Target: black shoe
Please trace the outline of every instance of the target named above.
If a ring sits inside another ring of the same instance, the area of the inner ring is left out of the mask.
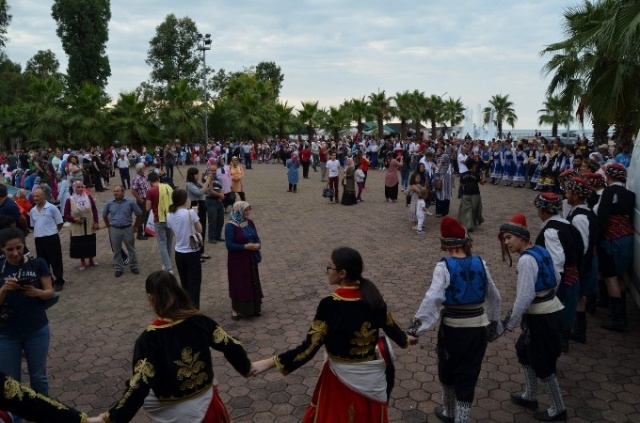
[[[136,275],[140,274],[140,273],[139,269],[135,268],[133,268],[132,267],[131,272]]]
[[[232,320],[237,321],[241,320],[240,319],[240,316],[238,314],[234,315],[232,313],[232,317],[231,315]]]
[[[443,405],[440,405],[435,408],[435,413],[437,418],[444,422],[449,423],[454,423],[455,419],[454,417],[450,417],[445,415],[444,412],[445,410]]]
[[[534,411],[538,409],[538,401],[536,400],[528,400],[524,398],[523,398],[521,394],[513,394],[513,392],[510,396],[511,398],[511,402],[517,405],[521,406],[530,410]]]
[[[63,290],[64,289],[64,285],[62,284],[54,284],[54,290],[55,292],[59,292]]]
[[[138,235],[136,239],[139,240],[146,240],[149,238],[145,235]]]
[[[123,275],[123,271],[116,271],[115,273],[115,277],[118,278],[122,276]]]
[[[553,416],[550,416],[546,410],[544,411],[538,412],[533,414],[533,417],[539,421],[553,422],[558,421],[566,421],[567,419],[567,413],[565,409],[561,412]]]
[[[217,241],[215,240],[208,240],[208,243],[213,244],[217,244]]]

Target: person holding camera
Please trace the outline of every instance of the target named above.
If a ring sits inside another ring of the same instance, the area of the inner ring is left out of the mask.
[[[0,371],[18,381],[21,381],[21,366],[23,353],[26,356],[31,388],[38,393],[48,396],[48,378],[46,372],[46,363],[50,339],[50,331],[46,311],[46,302],[54,296],[53,284],[49,266],[43,258],[30,258],[24,255],[25,245],[25,234],[18,229],[10,227],[0,231],[0,248],[6,257],[0,260],[0,358]]]

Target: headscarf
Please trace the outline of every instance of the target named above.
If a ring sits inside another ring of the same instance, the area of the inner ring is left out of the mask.
[[[76,189],[78,186],[83,184],[82,181],[74,181],[72,186],[73,190],[72,199],[79,211],[84,211],[90,209],[91,205],[89,197],[84,189],[80,195],[76,193]]]
[[[233,204],[231,213],[230,214],[230,221],[234,223],[240,227],[246,227],[248,224],[247,220],[244,217],[244,212],[250,205],[247,201],[238,201]]]
[[[534,203],[535,207],[541,210],[550,214],[558,214],[562,206],[562,198],[556,194],[552,193],[543,193],[535,197]]]
[[[442,154],[440,157],[441,161],[442,159],[442,164],[439,171],[441,175],[444,175],[448,173],[450,166],[450,158],[448,154]]]
[[[606,166],[604,169],[605,174],[614,180],[622,182],[626,182],[627,176],[627,172],[626,168],[622,165],[617,163],[613,163]]]
[[[347,167],[354,166],[354,162],[353,158],[348,158],[347,161]]]
[[[298,162],[298,155],[296,151],[297,150],[293,150],[291,154],[290,158],[293,164],[297,164]]]

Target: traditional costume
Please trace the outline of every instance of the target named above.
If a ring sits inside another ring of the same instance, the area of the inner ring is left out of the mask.
[[[601,234],[598,247],[599,267],[604,278],[622,277],[629,271],[632,263],[634,238],[634,208],[636,200],[633,192],[625,188],[627,173],[625,166],[616,163],[605,166],[605,173],[610,178],[611,182],[604,190],[597,208],[598,221]],[[603,327],[610,330],[624,331],[626,324],[626,297],[609,297],[612,318],[611,322]]]
[[[386,308],[374,311],[361,300],[360,290],[358,286],[339,288],[331,295],[321,300],[306,338],[303,343],[297,347],[274,357],[275,365],[284,376],[294,371],[309,361],[324,344],[327,357],[309,406],[303,419],[303,423],[330,423],[347,421],[355,423],[388,423],[388,406],[386,370],[385,360],[376,354],[376,346],[379,341],[379,329],[383,329],[386,335],[403,348],[408,347],[408,339],[406,334]]]
[[[133,373],[123,397],[106,414],[104,420],[112,423],[130,422],[141,406],[154,421],[182,423],[216,423],[229,422],[229,417],[218,395],[214,382],[213,366],[210,348],[223,352],[224,356],[239,373],[246,377],[250,376],[251,364],[241,343],[224,331],[214,320],[202,315],[196,315],[186,319],[173,321],[159,318],[150,325],[136,341],[133,358]]]
[[[514,161],[515,157],[510,147],[507,147],[503,154],[503,175],[502,179],[506,181],[505,185],[509,186],[513,184],[513,178],[515,174],[515,165]]]
[[[492,179],[492,184],[498,185],[503,175],[503,168],[502,164],[503,158],[502,152],[498,149],[494,149],[492,152],[492,162],[490,175]]]
[[[416,336],[432,327],[442,315],[442,321],[438,334],[438,366],[439,378],[443,388],[443,405],[436,408],[436,413],[440,419],[457,423],[470,421],[470,413],[476,385],[485,353],[488,339],[487,328],[492,321],[497,327],[500,316],[501,297],[484,262],[480,257],[469,255],[465,257],[449,257],[441,259],[434,269],[431,284],[407,332]],[[470,239],[466,230],[458,221],[450,217],[445,217],[441,223],[441,248],[446,251],[462,248],[469,251]],[[441,306],[445,307],[439,312]]]
[[[538,391],[537,378],[541,378],[551,398],[551,406],[548,410],[535,413],[534,418],[543,421],[555,421],[566,420],[566,411],[556,373],[556,363],[560,354],[561,324],[560,314],[563,307],[555,294],[555,289],[560,280],[560,275],[552,260],[550,253],[545,248],[536,245],[528,248],[521,253],[517,266],[517,278],[516,297],[512,310],[503,323],[505,330],[513,331],[522,321],[522,333],[516,343],[516,351],[519,362],[522,366],[525,379],[525,391],[521,394],[511,394],[512,402],[535,411],[538,407],[537,395]],[[499,237],[502,243],[504,252],[504,233],[510,233],[529,242],[530,238],[525,216],[520,213],[513,217],[511,221],[501,226]]]
[[[581,237],[568,221],[558,215],[562,205],[562,199],[554,193],[545,193],[537,196],[534,202],[535,207],[553,216],[544,222],[534,244],[544,247],[550,254],[553,260],[553,265],[560,274],[561,280],[557,292],[558,298],[564,306],[564,310],[562,314],[562,350],[567,353],[570,333],[573,326],[578,301],[579,289],[579,271],[578,264],[583,253],[583,247]]]
[[[527,154],[522,150],[518,150],[515,155],[515,171],[513,177],[513,181],[517,187],[523,187],[525,182],[526,176],[526,168]]]
[[[597,218],[593,212],[584,201],[591,194],[592,190],[589,184],[584,178],[574,177],[565,183],[566,190],[570,191],[581,199],[582,204],[572,206],[566,218],[577,230],[580,234],[583,245],[582,255],[579,268],[579,292],[578,297],[581,298],[594,294],[597,290],[597,279],[598,259],[596,249],[598,234]],[[575,321],[571,335],[571,339],[578,341],[582,343],[586,343],[586,330],[587,324],[585,311],[576,311],[575,317]]]

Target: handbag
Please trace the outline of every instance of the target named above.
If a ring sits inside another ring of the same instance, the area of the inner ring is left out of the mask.
[[[187,210],[188,214],[189,221],[190,227],[190,238],[189,236],[190,247],[194,250],[200,250],[203,246],[203,240],[202,235],[195,230],[195,225],[192,220],[191,215],[191,210]]]
[[[334,196],[334,190],[327,186],[323,189],[322,196],[325,198],[333,198]]]

